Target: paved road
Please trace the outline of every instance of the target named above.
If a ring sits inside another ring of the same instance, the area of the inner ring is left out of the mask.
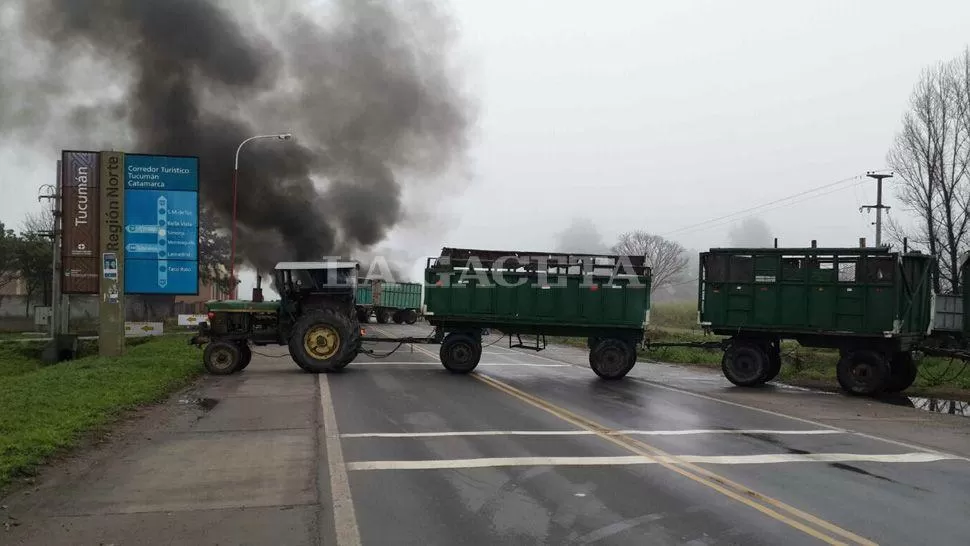
[[[720,376],[669,365],[641,364],[627,381],[603,383],[583,363],[584,351],[559,346],[537,354],[507,349],[507,339],[486,348],[477,374],[454,377],[438,365],[435,346],[405,346],[384,359],[360,358],[342,373],[316,376],[303,373],[287,358],[257,357],[242,375],[208,379],[167,406],[156,409],[97,451],[46,473],[37,486],[3,500],[20,525],[0,534],[0,542],[32,544],[414,544],[425,545],[490,544],[965,544],[970,530],[970,419],[781,387],[751,390],[731,389]],[[370,331],[391,336],[425,333],[427,326],[371,326]],[[281,348],[266,349],[264,355],[286,355]]]

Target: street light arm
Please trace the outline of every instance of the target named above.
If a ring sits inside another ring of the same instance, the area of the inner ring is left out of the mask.
[[[292,136],[288,133],[280,133],[282,134],[262,135],[258,135],[250,137],[242,141],[237,148],[235,156],[234,169],[238,170],[239,157],[241,150],[245,144],[251,141],[259,139],[275,138],[284,139],[282,140],[288,139]]]
[[[245,144],[253,140],[262,139],[277,138],[281,140],[287,140],[293,137],[290,133],[281,133],[270,135],[258,135],[250,137],[242,141],[237,148],[235,157],[232,186],[232,194],[233,196],[231,250],[229,268],[229,279],[232,284],[231,291],[233,300],[237,297],[237,284],[235,276],[235,254],[236,240],[237,206],[238,164],[241,150]]]

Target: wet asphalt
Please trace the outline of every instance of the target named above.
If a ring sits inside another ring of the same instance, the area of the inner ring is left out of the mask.
[[[123,443],[106,447],[89,462],[46,477],[36,491],[16,493],[5,501],[20,523],[0,537],[22,544],[418,544],[422,545],[551,544],[965,544],[970,528],[970,419],[789,388],[735,389],[710,372],[642,362],[625,381],[603,382],[584,365],[584,350],[556,346],[540,353],[509,349],[507,340],[490,337],[475,375],[448,374],[437,362],[437,346],[404,346],[383,359],[360,357],[341,373],[316,376],[300,372],[280,348],[262,348],[246,372],[228,377],[210,377],[175,398],[157,421],[134,428]],[[369,324],[370,335],[424,335],[429,327]],[[384,353],[394,346],[382,343],[372,347]]]

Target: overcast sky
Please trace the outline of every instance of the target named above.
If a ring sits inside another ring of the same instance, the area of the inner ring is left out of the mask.
[[[886,166],[885,157],[920,72],[933,63],[957,56],[969,43],[970,1],[674,2],[626,1],[452,0],[460,25],[467,80],[481,107],[472,150],[471,184],[465,194],[438,202],[439,220],[396,231],[385,246],[407,247],[409,255],[431,255],[443,246],[539,250],[554,248],[556,235],[577,219],[589,219],[609,244],[624,230],[641,229],[670,236],[692,250],[726,244],[730,222],[688,230],[682,228]],[[859,213],[859,206],[875,201],[874,181],[837,185],[842,190],[758,214],[784,245],[855,245],[861,235],[873,239],[872,217]],[[37,186],[54,181],[55,154],[44,158],[9,146],[0,152],[0,220],[18,227],[24,213],[37,207]],[[890,180],[887,202],[896,204]]]

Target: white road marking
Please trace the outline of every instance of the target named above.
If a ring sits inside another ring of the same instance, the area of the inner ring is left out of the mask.
[[[628,376],[626,379],[646,384],[658,388],[687,395],[698,398],[792,420],[811,425],[844,432],[872,440],[933,454],[944,456],[948,459],[970,461],[970,457],[965,457],[915,444],[887,438],[872,434],[845,429],[841,429],[828,424],[812,420],[722,399],[676,387],[663,384],[656,381],[632,376]],[[528,356],[552,362],[562,363],[565,361],[538,355],[529,354]],[[496,347],[506,351],[525,356],[525,353],[502,347]],[[581,365],[569,364],[581,369]]]
[[[662,384],[655,381],[634,377],[628,379],[658,388],[724,404],[791,420],[833,430],[840,430],[857,436],[898,446],[944,456],[948,459],[970,461],[970,458],[949,453],[906,442],[891,439],[879,436],[847,429],[841,429],[828,424],[782,413],[722,399]]]
[[[806,454],[773,454],[751,455],[709,456],[618,456],[596,457],[515,457],[436,460],[404,460],[362,461],[346,463],[349,471],[385,470],[420,470],[533,466],[611,466],[667,463],[671,464],[686,463],[720,465],[767,464],[809,462],[863,462],[912,463],[931,462],[958,458],[932,453],[918,452],[916,453],[889,454],[816,453]]]
[[[573,436],[596,435],[596,432],[589,430],[548,430],[546,431],[453,431],[431,432],[400,432],[378,433],[352,433],[342,434],[341,438],[411,438],[434,437],[483,436]],[[811,430],[761,430],[709,429],[689,429],[687,430],[622,430],[610,431],[605,434],[612,435],[674,436],[685,435],[716,434],[761,434],[784,435],[823,435],[845,433],[840,430],[821,429]]]
[[[333,504],[333,514],[336,537],[337,546],[359,546],[361,542],[346,468],[344,462],[340,436],[329,386],[328,375],[319,373],[318,378],[324,429],[326,454],[329,466],[330,484],[330,491]]]

